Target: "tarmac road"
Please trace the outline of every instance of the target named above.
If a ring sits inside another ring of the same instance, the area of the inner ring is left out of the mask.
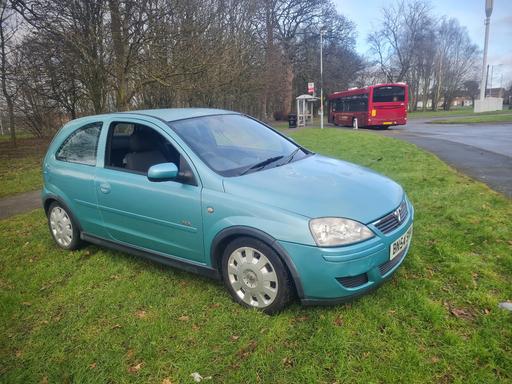
[[[41,196],[40,190],[35,191],[27,192],[8,197],[0,198],[0,220],[22,213],[42,207]]]
[[[415,144],[435,154],[444,161],[466,174],[485,183],[495,190],[512,198],[512,124],[503,123],[497,124],[452,124],[446,125],[428,124],[434,118],[428,119],[411,119],[406,126],[393,127],[384,131],[375,131],[381,134],[404,140]]]

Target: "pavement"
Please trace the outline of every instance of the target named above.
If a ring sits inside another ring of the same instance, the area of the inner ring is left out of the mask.
[[[0,198],[0,220],[22,213],[30,211],[42,207],[41,199],[40,194],[40,190],[36,191],[33,191],[20,194],[10,197]]]
[[[429,119],[410,119],[407,125],[394,127],[384,131],[374,131],[380,134],[396,138],[410,142],[435,154],[441,159],[460,171],[472,177],[485,183],[493,189],[512,198],[512,123],[466,124],[455,124],[443,125],[429,124],[434,118]]]

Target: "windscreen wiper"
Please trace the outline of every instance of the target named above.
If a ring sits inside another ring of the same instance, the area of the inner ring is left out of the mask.
[[[298,152],[298,151],[302,149],[301,147],[298,147],[289,155],[285,158],[285,162],[284,160],[280,165],[284,165],[290,163]]]
[[[279,160],[283,158],[285,156],[280,155],[280,156],[271,157],[257,163],[244,170],[240,175],[243,175],[249,172],[250,171],[262,168],[267,165]]]

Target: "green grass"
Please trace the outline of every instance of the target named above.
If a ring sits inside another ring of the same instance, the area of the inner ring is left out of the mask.
[[[512,111],[508,109],[504,109],[500,111],[494,111],[479,113],[473,113],[473,107],[464,107],[462,108],[455,108],[448,111],[441,110],[435,111],[426,111],[408,112],[408,118],[413,120],[416,119],[423,119],[445,117],[447,119],[439,120],[432,120],[431,123],[442,124],[477,123],[496,122],[508,122],[512,120],[511,117]],[[278,129],[283,129],[288,128],[288,121],[279,121],[277,122],[272,122],[272,126]],[[313,127],[319,127],[319,118],[315,118]],[[327,121],[327,117],[324,117],[325,128],[331,126]]]
[[[0,222],[0,382],[67,382],[88,383],[107,382],[192,383],[191,372],[212,377],[211,383],[463,383],[512,383],[512,314],[497,307],[499,302],[512,299],[512,202],[483,185],[457,173],[435,157],[409,144],[368,132],[310,129],[291,133],[295,139],[313,150],[368,166],[393,178],[404,186],[416,208],[415,232],[411,252],[393,279],[374,292],[346,305],[306,308],[293,304],[281,314],[271,317],[245,309],[232,302],[220,284],[203,278],[126,255],[90,246],[72,253],[59,250],[52,242],[41,210]]]
[[[287,129],[288,127],[288,122],[287,120],[285,121],[273,121],[269,123],[272,126],[277,129]],[[320,126],[320,118],[316,117],[313,118],[313,123],[309,125],[308,124],[308,128],[312,127],[319,128]],[[327,120],[327,116],[325,116],[324,119],[324,127],[329,127],[329,124]]]
[[[412,119],[421,118],[447,117],[455,117],[463,115],[466,116],[475,116],[503,114],[509,114],[510,110],[506,109],[499,111],[494,111],[479,113],[475,113],[473,107],[465,107],[461,108],[454,108],[449,111],[440,110],[436,111],[426,111],[408,112],[408,118]]]
[[[16,135],[16,139],[19,140],[25,139],[34,138],[34,135],[30,133],[17,133]],[[0,135],[0,142],[4,142],[12,140],[11,139],[9,132],[7,132],[3,135]]]
[[[450,119],[434,120],[429,123],[436,124],[464,124],[485,123],[512,122],[512,114],[509,110],[509,114],[482,115],[471,117],[462,117]]]
[[[39,189],[42,185],[41,166],[42,159],[46,150],[48,143],[48,139],[22,138],[17,141],[17,147],[13,148],[8,140],[0,141],[0,185],[2,186],[0,190],[0,198],[28,191]]]
[[[408,118],[424,118],[444,116],[453,116],[471,114],[473,113],[473,107],[460,107],[458,108],[453,108],[449,111],[440,110],[434,111],[428,110],[424,111],[408,112]]]

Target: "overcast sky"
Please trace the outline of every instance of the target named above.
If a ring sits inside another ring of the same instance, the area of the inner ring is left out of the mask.
[[[491,19],[488,64],[504,64],[494,68],[493,87],[500,87],[501,74],[503,74],[503,85],[509,85],[512,81],[512,0],[494,0],[494,7]],[[457,18],[462,25],[466,26],[471,39],[483,50],[485,26],[484,27],[485,12],[484,8],[485,0],[430,0],[433,12],[440,16],[444,15]],[[338,10],[356,24],[358,36],[357,41],[357,49],[359,53],[366,54],[368,50],[366,39],[369,33],[378,26],[382,8],[387,4],[391,3],[391,0],[334,0]]]

